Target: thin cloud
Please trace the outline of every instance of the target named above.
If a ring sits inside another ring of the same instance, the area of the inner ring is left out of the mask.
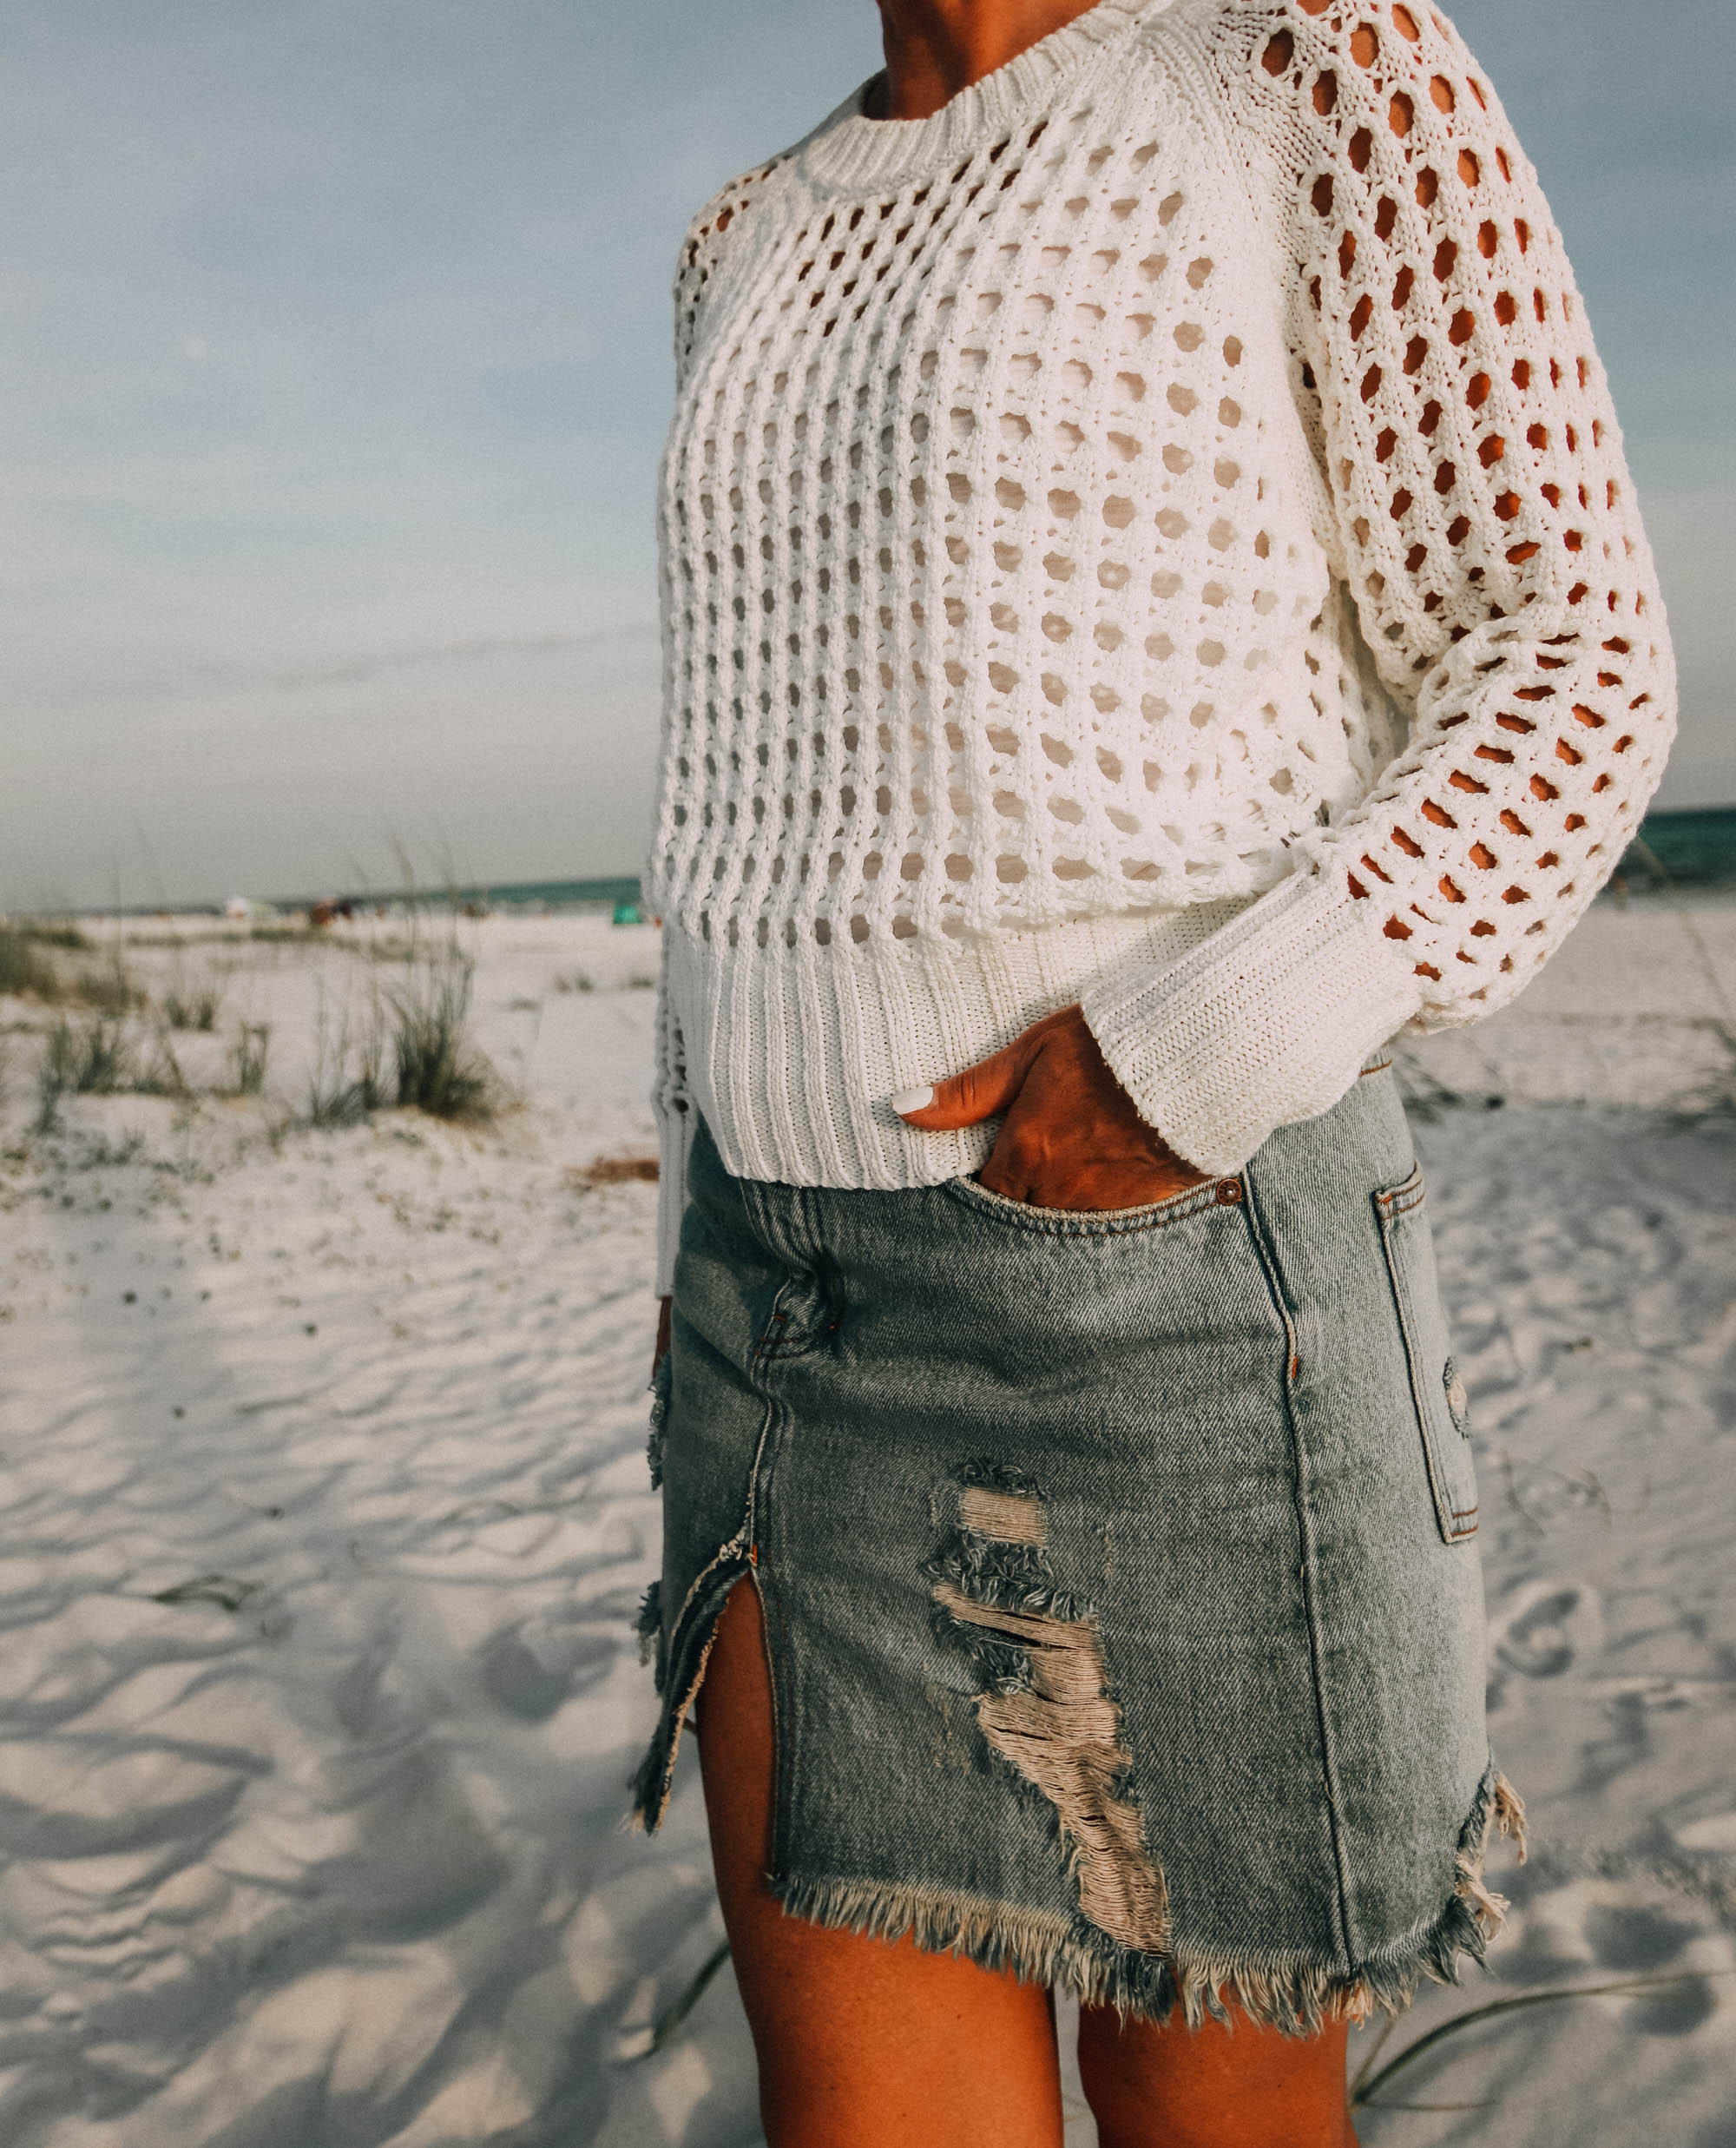
[[[577,633],[482,636],[364,654],[319,664],[270,667],[208,662],[189,663],[157,675],[101,684],[86,682],[76,689],[79,705],[110,708],[216,696],[298,695],[335,687],[371,685],[407,672],[450,670],[513,656],[553,656],[650,642],[659,632],[656,622],[641,618]]]
[[[270,691],[299,693],[334,685],[367,684],[405,670],[470,664],[503,656],[568,654],[619,643],[648,640],[658,635],[657,623],[642,619],[580,634],[554,634],[519,637],[481,637],[385,653],[324,666],[249,674],[237,669],[224,674],[225,687],[240,683]]]

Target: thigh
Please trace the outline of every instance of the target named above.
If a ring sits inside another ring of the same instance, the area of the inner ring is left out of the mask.
[[[1119,2020],[1112,2007],[1082,2007],[1079,2046],[1082,2081],[1098,2124],[1101,2148],[1356,2148],[1345,2094],[1346,2024],[1336,2020],[1311,2039],[1289,2036],[1240,2015],[1232,2027],[1209,2020],[1191,2031],[1178,2013],[1164,2026],[1139,2019]]]
[[[699,1705],[699,1745],[715,1871],[737,1978],[759,2056],[763,2119],[770,2148],[1062,2148],[1059,2070],[1048,1992],[954,1956],[822,1927],[787,1915],[766,1887],[774,1767],[773,1702],[756,1590],[744,1583],[733,1591],[715,1631]]]

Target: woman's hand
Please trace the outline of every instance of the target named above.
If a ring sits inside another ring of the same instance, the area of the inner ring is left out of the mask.
[[[1045,1209],[1106,1210],[1143,1205],[1188,1189],[1209,1177],[1178,1156],[1144,1120],[1114,1076],[1076,1004],[1035,1023],[1006,1048],[925,1091],[905,1090],[891,1099],[893,1108],[914,1129],[931,1130],[958,1129],[1004,1114],[993,1151],[978,1176],[985,1189]]]
[[[654,1380],[659,1367],[670,1346],[672,1312],[672,1298],[664,1295],[658,1300],[659,1310],[651,1376]]]

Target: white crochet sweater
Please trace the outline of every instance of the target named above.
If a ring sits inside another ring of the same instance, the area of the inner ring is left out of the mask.
[[[665,921],[655,1105],[664,1137],[661,1288],[667,1290],[695,1106],[737,1174],[799,1183],[889,1188],[934,1183],[980,1164],[993,1132],[916,1133],[889,1110],[890,1092],[956,1071],[1075,999],[1144,1117],[1201,1169],[1233,1171],[1277,1126],[1328,1109],[1393,1032],[1470,1021],[1515,996],[1615,865],[1658,777],[1674,720],[1667,627],[1607,388],[1556,227],[1492,89],[1449,22],[1434,8],[1320,0],[1101,0],[922,121],[868,119],[873,76],[799,143],[726,186],[690,227],[677,270],[677,399],[659,481],[665,715],[650,899]]]

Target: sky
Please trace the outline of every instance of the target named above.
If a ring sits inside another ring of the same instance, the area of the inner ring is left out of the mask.
[[[10,0],[0,17],[0,908],[160,903],[400,885],[404,856],[421,879],[496,881],[635,871],[646,844],[659,691],[652,487],[671,394],[669,278],[687,218],[723,179],[799,136],[880,62],[873,0]],[[1454,16],[1502,94],[1562,227],[1613,385],[1678,645],[1683,732],[1660,803],[1736,803],[1736,82],[1724,0],[1461,0]]]

